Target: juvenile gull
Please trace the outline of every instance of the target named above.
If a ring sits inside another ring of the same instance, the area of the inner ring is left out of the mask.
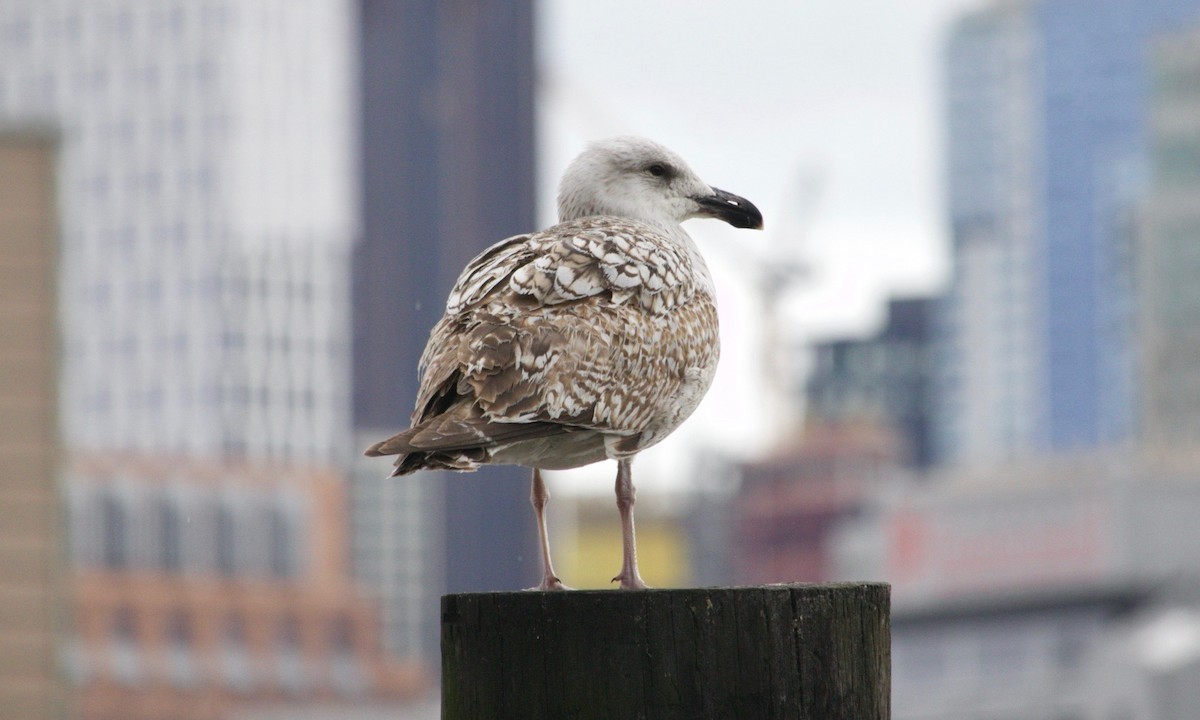
[[[445,315],[435,326],[420,361],[421,380],[411,428],[368,448],[368,456],[397,455],[395,476],[425,469],[474,470],[486,463],[518,464],[533,468],[531,499],[538,525],[542,562],[540,589],[563,589],[551,563],[544,513],[549,496],[540,471],[578,467],[608,458],[618,461],[615,488],[623,535],[623,563],[616,580],[622,588],[646,588],[637,569],[633,515],[635,496],[630,467],[633,456],[663,439],[693,412],[713,379],[719,354],[718,322],[711,276],[695,244],[679,223],[693,217],[716,217],[738,228],[762,228],[761,212],[747,200],[704,183],[674,152],[641,137],[618,137],[593,144],[567,167],[558,192],[559,224],[539,232],[512,237],[491,246],[467,265],[449,295]]]

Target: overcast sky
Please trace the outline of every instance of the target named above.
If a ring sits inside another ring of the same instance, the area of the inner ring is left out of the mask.
[[[714,222],[692,221],[687,226],[706,252],[719,288],[724,340],[721,374],[684,436],[718,436],[733,446],[751,448],[757,433],[753,362],[757,330],[754,295],[748,292],[749,275],[738,267],[737,256],[789,247],[812,267],[810,278],[790,297],[785,314],[797,338],[862,333],[880,320],[881,301],[890,293],[911,294],[937,290],[947,269],[941,192],[940,57],[948,22],[981,0],[741,0],[736,4],[723,0],[540,0],[541,128],[543,221],[552,222],[554,188],[562,168],[590,139],[625,133],[646,135],[678,151],[708,183],[748,197],[762,209],[768,229],[763,234],[733,230]],[[731,413],[744,420],[742,434],[726,432]]]

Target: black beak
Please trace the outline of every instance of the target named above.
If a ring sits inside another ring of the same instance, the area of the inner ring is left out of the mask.
[[[763,219],[761,213],[753,203],[741,197],[713,187],[714,195],[696,197],[692,198],[700,205],[700,212],[724,221],[736,228],[753,229],[763,229]]]

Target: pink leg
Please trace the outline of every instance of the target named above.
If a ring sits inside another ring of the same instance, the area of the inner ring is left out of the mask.
[[[545,508],[550,496],[541,475],[541,470],[534,468],[531,495],[531,501],[537,518],[542,564],[542,580],[535,590],[563,590],[568,589],[557,577],[551,563],[548,536],[545,520]]]
[[[631,479],[631,460],[618,460],[618,471],[615,486],[616,499],[622,526],[623,558],[621,571],[612,581],[620,581],[620,587],[624,589],[644,589],[648,587],[641,578],[637,566],[635,533],[633,515],[636,492]]]

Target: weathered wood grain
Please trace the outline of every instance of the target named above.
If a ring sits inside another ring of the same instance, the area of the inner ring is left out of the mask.
[[[635,591],[522,592],[448,595],[442,598],[442,653],[443,719],[458,720],[482,718],[575,719],[761,718],[811,720],[887,720],[890,716],[890,592],[886,584],[845,583]]]

